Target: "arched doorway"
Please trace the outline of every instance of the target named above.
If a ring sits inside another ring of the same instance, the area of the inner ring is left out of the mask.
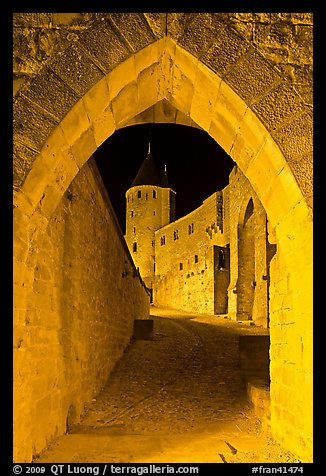
[[[310,342],[312,328],[311,317],[311,246],[312,242],[310,213],[302,193],[281,151],[266,128],[249,107],[227,83],[169,38],[163,38],[137,53],[102,79],[78,101],[47,139],[22,188],[15,198],[14,226],[15,234],[15,270],[17,293],[20,297],[17,321],[24,320],[25,300],[30,299],[38,248],[50,218],[70,183],[98,146],[117,129],[136,121],[149,120],[145,113],[150,111],[151,121],[170,121],[171,115],[164,112],[164,107],[168,104],[173,111],[180,111],[179,120],[189,126],[189,120],[209,133],[229,154],[238,165],[251,183],[266,211],[271,225],[275,230],[276,238],[282,255],[283,271],[288,277],[288,288],[295,297],[291,303],[289,320],[301,318],[297,325],[301,332],[307,331],[308,340],[298,360],[295,356],[296,366],[289,368],[291,375],[304,381],[310,404],[306,407],[302,431],[308,441],[303,453],[311,455],[308,436],[311,432],[311,381],[307,382],[303,377],[312,364],[312,348]],[[291,362],[291,348],[283,346],[284,354],[281,358],[272,353],[271,381],[272,409],[272,432],[298,450],[302,436],[297,435],[296,426],[291,424],[291,432],[285,438],[282,431],[287,424],[286,416],[278,412],[284,392],[284,381],[279,380],[281,362],[286,354]],[[281,319],[282,309],[274,305],[275,328],[271,330],[271,343],[285,344],[277,341],[279,329],[277,319]],[[145,50],[151,60],[146,62],[140,61],[135,69],[136,60],[144,57]],[[29,390],[28,383],[21,393],[22,400]],[[299,271],[296,265],[299,257],[303,261]]]

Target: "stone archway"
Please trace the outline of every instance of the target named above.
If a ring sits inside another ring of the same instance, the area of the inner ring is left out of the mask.
[[[277,231],[286,226],[282,218],[296,214],[309,221],[311,215],[295,179],[284,157],[265,127],[233,90],[215,74],[191,55],[184,51],[169,38],[165,38],[142,50],[116,68],[95,85],[69,112],[54,131],[44,145],[19,193],[15,196],[16,214],[18,208],[26,217],[35,219],[38,225],[45,224],[71,181],[96,149],[117,129],[129,125],[136,118],[155,104],[168,101],[174,108],[182,113],[180,123],[189,125],[189,118],[217,141],[237,164],[250,182],[268,214],[270,222]],[[279,242],[287,249],[287,240],[280,238]],[[155,120],[161,122],[162,117]],[[38,226],[33,231],[37,233]]]
[[[264,207],[275,233],[282,256],[284,271],[288,277],[288,286],[293,298],[290,313],[295,324],[294,335],[307,331],[304,351],[297,357],[290,348],[286,359],[295,361],[291,379],[300,376],[301,382],[305,380],[306,395],[311,404],[311,380],[304,377],[312,366],[311,335],[312,330],[311,311],[311,282],[312,250],[311,215],[303,195],[282,153],[269,132],[248,106],[230,86],[192,55],[184,50],[167,36],[141,50],[115,68],[86,93],[67,114],[46,141],[19,193],[15,197],[14,221],[16,294],[23,302],[32,283],[36,256],[34,252],[51,216],[70,183],[95,150],[118,128],[123,127],[157,104],[167,102],[180,113],[181,123],[191,120],[208,133],[218,142],[238,165],[251,184]],[[272,349],[271,384],[272,406],[272,430],[277,438],[284,440],[290,449],[301,452],[308,461],[311,457],[311,405],[306,405],[299,436],[293,424],[285,435],[283,429],[289,425],[285,413],[278,413],[282,403],[283,384],[279,379],[280,363]],[[276,320],[281,318],[282,308],[274,307],[275,328],[271,328],[271,343],[277,342],[279,329]],[[302,264],[301,270],[297,268],[298,258]],[[303,437],[305,444],[298,443]],[[22,282],[25,290],[22,294]]]

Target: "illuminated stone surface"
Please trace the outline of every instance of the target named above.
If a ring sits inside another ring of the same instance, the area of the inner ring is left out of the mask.
[[[295,462],[296,458],[271,439],[270,434],[262,430],[260,423],[246,400],[243,371],[238,367],[238,337],[266,335],[266,330],[242,325],[221,317],[190,314],[153,307],[151,311],[154,322],[154,337],[152,341],[134,341],[116,367],[103,391],[90,405],[81,423],[72,427],[68,435],[61,437],[37,458],[35,462],[87,462],[96,461],[133,463],[154,462],[176,463],[203,462]],[[257,403],[257,386],[256,393],[251,400]]]
[[[58,259],[62,270],[62,256],[55,254],[63,245],[61,240],[54,242],[47,238],[56,213],[63,205],[67,188],[96,148],[119,127],[125,127],[147,110],[168,122],[195,125],[206,131],[226,150],[249,180],[268,217],[278,251],[271,263],[270,324],[271,346],[271,430],[278,439],[305,461],[312,461],[312,88],[312,15],[308,13],[152,14],[104,14],[16,13],[14,17],[14,173],[15,195],[14,225],[15,389],[15,461],[30,461],[34,452],[40,450],[53,436],[64,432],[67,415],[72,399],[61,395],[60,386],[53,392],[53,377],[60,383],[66,366],[71,366],[72,357],[63,353],[63,341],[54,339],[54,355],[60,355],[59,361],[48,368],[36,366],[43,352],[33,347],[32,322],[36,322],[40,337],[47,328],[60,293],[54,284],[50,286],[57,298],[47,299],[49,289],[35,283],[41,278],[36,267],[45,251],[52,250],[40,267],[46,278],[53,279],[52,259]],[[143,313],[147,295],[142,295],[140,283],[136,315]],[[134,306],[130,287],[122,285],[121,294]],[[39,399],[33,399],[35,374],[39,381]],[[98,85],[103,79],[109,86],[109,93],[102,94]],[[202,99],[209,108],[209,115],[205,116],[198,105]],[[125,259],[124,254],[115,271],[119,274]],[[113,296],[112,303],[122,302],[117,291]],[[95,290],[91,286],[83,291],[92,296]],[[39,297],[34,296],[33,285],[39,286]],[[144,60],[143,48],[148,48],[148,62]],[[66,143],[61,136],[69,131]],[[210,104],[214,100],[217,83],[216,105]],[[92,379],[96,380],[96,371],[93,367]],[[40,423],[38,410],[45,419]],[[82,112],[77,121],[75,111]]]

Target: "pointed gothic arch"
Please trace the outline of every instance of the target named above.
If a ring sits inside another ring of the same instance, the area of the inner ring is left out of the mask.
[[[72,180],[98,147],[116,130],[144,117],[149,110],[153,112],[152,122],[169,122],[169,115],[164,113],[165,104],[177,112],[178,123],[200,127],[219,143],[236,163],[250,182],[267,213],[269,221],[275,231],[277,242],[283,256],[289,279],[289,286],[294,297],[291,312],[298,317],[308,331],[312,329],[312,223],[310,210],[294,176],[282,152],[273,139],[271,134],[254,112],[223,79],[169,38],[165,37],[144,48],[119,65],[85,93],[61,121],[48,138],[36,159],[20,191],[15,197],[14,225],[15,271],[18,287],[24,283],[27,289],[32,284],[37,245],[53,213]],[[302,371],[312,366],[312,351],[308,346],[303,357]],[[276,435],[282,435],[282,423],[272,412],[272,423]],[[272,372],[272,395],[280,394]],[[298,260],[302,264],[298,270]],[[272,343],[274,337],[271,329]]]
[[[307,224],[312,218],[303,195],[282,153],[263,124],[239,96],[217,75],[168,37],[148,46],[121,64],[101,80],[79,100],[54,130],[44,145],[15,200],[16,205],[30,221],[33,237],[42,222],[45,226],[67,188],[80,169],[100,145],[118,129],[130,124],[145,112],[159,104],[168,104],[179,113],[179,123],[200,127],[216,140],[237,164],[252,185],[267,213],[287,256],[288,240],[284,239],[286,225],[284,218],[298,217]],[[175,120],[163,112],[156,110],[157,115],[152,122],[169,122]],[[38,224],[37,228],[32,225],[34,219]],[[150,58],[147,62],[140,60],[145,58]],[[300,241],[300,234],[295,238]]]

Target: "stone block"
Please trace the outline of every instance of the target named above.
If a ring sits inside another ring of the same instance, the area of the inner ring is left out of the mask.
[[[144,13],[144,17],[145,17],[152,31],[156,38],[161,38],[165,36],[166,13]]]
[[[119,34],[133,51],[137,51],[145,48],[148,44],[153,43],[156,39],[143,13],[110,13],[109,16],[110,20],[114,23],[119,32]]]
[[[78,33],[79,40],[85,47],[90,54],[103,71],[107,72],[111,71],[130,56],[130,50],[123,40],[111,27],[110,23],[109,23],[103,19],[99,22],[94,23],[90,28]]]
[[[313,119],[311,111],[307,108],[301,115],[294,115],[291,121],[287,122],[275,132],[273,134],[277,143],[279,143],[283,152],[288,159],[290,163],[294,165],[295,162],[305,162],[308,158],[312,159],[313,155]],[[302,159],[306,157],[306,160]]]
[[[184,75],[182,71],[175,65],[173,69],[172,85],[171,98],[170,100],[173,106],[175,107],[185,114],[190,115],[191,107],[192,100],[194,92],[194,86],[192,82],[188,77]]]
[[[292,240],[296,237],[302,239],[301,250],[302,256],[300,260],[304,268],[307,265],[312,262],[312,246],[307,246],[310,240],[310,245],[312,245],[312,218],[310,210],[307,205],[307,204],[303,197],[294,207],[290,209],[289,213],[285,216],[283,221],[278,224],[275,231],[277,231],[278,240],[282,242],[282,238],[285,239],[289,236]],[[309,260],[305,262],[301,261],[307,259]],[[302,252],[306,249],[305,253]],[[307,252],[308,248],[310,252]]]
[[[20,274],[21,273],[20,264],[25,261],[28,255],[28,250],[27,235],[26,230],[21,228],[20,233],[14,237],[13,245],[14,265],[14,280],[17,281],[17,277],[19,282],[22,277]]]
[[[110,104],[110,98],[108,80],[109,76],[107,75],[97,83],[83,96],[82,101],[84,104],[85,111],[89,119],[90,123],[96,122],[104,113],[107,109]]]
[[[210,125],[209,134],[225,151],[225,152],[230,153],[233,144],[236,136],[237,129],[222,115],[217,112],[216,111]]]
[[[282,124],[292,119],[294,116],[303,112],[304,108],[302,100],[290,83],[286,82],[283,82],[269,92],[260,101],[253,105],[253,109],[270,131],[274,131],[280,128]]]
[[[13,184],[14,190],[20,190],[29,172],[33,165],[33,163],[38,155],[38,153],[36,150],[32,150],[19,142],[15,141],[13,145]]]
[[[20,235],[19,230],[23,227],[25,228],[28,221],[34,209],[33,205],[26,195],[21,191],[13,193],[14,217],[14,222],[13,224],[15,236]],[[22,237],[25,233],[21,233]]]
[[[271,186],[259,197],[264,207],[273,226],[276,226],[283,218],[286,215],[299,203],[302,198],[302,194],[294,177],[288,165],[285,163],[282,169],[272,182]]]
[[[189,13],[167,13],[166,24],[169,37],[172,37],[176,42],[184,33],[185,28],[187,21],[187,19],[192,15]]]
[[[158,84],[158,93],[161,100],[166,99],[170,101],[171,98],[172,88],[174,57],[174,54],[170,50],[164,49],[160,62],[161,71],[160,76],[160,80]]]
[[[34,162],[33,167],[29,173],[27,178],[24,183],[23,188],[23,192],[27,198],[32,204],[35,209],[40,202],[44,194],[44,190],[46,186],[50,180],[52,174],[48,167],[46,163],[40,159]]]
[[[137,52],[134,57],[136,77],[143,71],[151,66],[156,63],[160,63],[162,59],[162,55],[166,44],[166,40],[165,38],[156,42]]]
[[[221,30],[213,45],[205,51],[200,60],[219,75],[224,76],[227,71],[234,66],[241,56],[245,54],[249,47],[249,43],[244,40],[238,33],[231,28],[221,28]]]
[[[240,96],[248,103],[254,100],[258,97],[267,93],[275,83],[280,83],[280,77],[275,68],[266,61],[265,57],[258,52],[257,49],[251,46],[230,71],[226,76],[225,79],[228,83],[232,85],[233,89],[238,92]]]
[[[29,100],[37,104],[50,113],[59,120],[65,116],[78,99],[77,94],[73,92],[69,86],[61,79],[48,67],[44,67],[31,83],[28,89],[24,94]]]
[[[194,84],[196,77],[197,73],[197,69],[199,65],[198,59],[190,53],[182,49],[177,45],[175,52],[175,63],[185,76],[187,76]],[[201,65],[202,69],[204,68],[204,65]]]
[[[289,162],[289,165],[296,179],[309,208],[312,210],[313,208],[313,156],[312,151],[301,158],[301,160]]]
[[[140,112],[138,106],[138,88],[136,82],[133,82],[126,85],[112,101],[112,110],[116,126],[118,127],[122,125]]]
[[[110,97],[111,101],[129,84],[135,82],[137,79],[135,64],[135,55],[133,55],[122,63],[117,66],[107,77],[109,89]]]
[[[50,114],[32,102],[25,98],[21,97],[17,97],[17,100],[14,102],[13,131],[14,142],[17,139],[20,143],[25,145],[33,150],[40,151],[45,141],[57,125],[58,121]]]
[[[280,172],[284,166],[285,162],[284,156],[277,145],[274,141],[271,136],[267,135],[265,130],[257,118],[255,119],[256,126],[256,136],[258,139],[256,150],[256,154],[251,159],[246,171],[246,175],[252,184],[259,190],[266,190],[270,187],[272,182]],[[259,145],[259,128],[264,138],[260,146],[257,152],[257,148]],[[250,116],[254,117],[253,112]]]
[[[262,379],[249,378],[247,385],[247,389],[249,398],[251,402],[255,408],[263,410],[265,412],[265,416],[268,417],[270,416],[270,390],[268,382]]]
[[[247,106],[244,102],[226,83],[222,81],[219,88],[209,133],[223,148],[228,154],[233,155],[232,150],[234,142],[238,132],[240,123],[245,113]]]
[[[17,276],[17,284],[14,283],[13,288],[13,304],[15,309],[26,309],[26,298],[27,300],[29,294],[29,290],[24,286],[22,285],[24,284]]]
[[[14,254],[14,267],[18,265],[18,262],[24,262],[23,256],[25,256],[28,251],[28,238],[27,229],[29,221],[30,216],[26,213],[16,205],[14,210],[13,231],[13,243],[15,251]],[[15,268],[14,271],[14,281],[16,281],[15,277]],[[24,196],[22,202],[25,203]],[[28,208],[30,206],[28,203]]]
[[[153,319],[135,319],[134,321],[134,325],[133,338],[137,340],[152,340],[153,338],[153,323],[154,323]]]
[[[96,150],[97,146],[94,135],[94,132],[92,128],[90,128],[82,134],[72,147],[71,151],[80,170],[83,166]],[[73,176],[71,173],[71,179]],[[69,184],[67,182],[67,187]]]
[[[187,18],[187,23],[182,36],[179,41],[183,48],[200,57],[210,49],[211,44],[215,42],[217,37],[218,39],[225,28],[225,26],[214,13],[198,13],[195,15],[189,14]]]
[[[194,92],[191,107],[191,118],[203,128],[204,130],[209,131],[210,126],[221,80],[206,67],[200,64],[198,64],[194,85]]]
[[[145,69],[140,72],[137,79],[138,89],[138,98],[140,112],[153,105],[157,103],[159,99],[159,93],[157,85],[159,81],[160,67],[159,63],[156,62],[149,66]]]
[[[62,43],[62,47],[65,46],[60,55],[56,55],[51,63],[49,63],[50,68],[74,91],[76,92],[79,97],[83,96],[92,86],[102,79],[104,74],[85,52],[82,46],[78,42],[72,43],[66,39],[66,44]]]
[[[94,133],[94,137],[97,148],[98,147],[115,132],[116,128],[112,111],[109,106],[98,119],[94,122],[92,126]]]
[[[27,295],[27,305],[29,309],[38,309],[44,312],[48,311],[49,313],[52,309],[52,296],[51,296],[47,294],[41,294],[36,293],[32,294]]]
[[[235,139],[232,150],[232,156],[248,179],[256,192],[257,190],[257,184],[264,189],[264,185],[260,186],[260,176],[267,172],[267,169],[262,173],[258,173],[261,171],[254,165],[250,170],[250,164],[260,152],[266,140],[269,135],[267,131],[255,114],[249,109],[247,109],[241,121],[238,133]],[[273,159],[264,155],[259,155],[267,164]],[[256,181],[250,172],[259,174],[259,179]]]
[[[90,120],[83,100],[79,100],[75,105],[69,112],[61,122],[60,127],[63,132],[67,142],[71,146],[73,146],[83,133],[89,129],[90,125]]]

